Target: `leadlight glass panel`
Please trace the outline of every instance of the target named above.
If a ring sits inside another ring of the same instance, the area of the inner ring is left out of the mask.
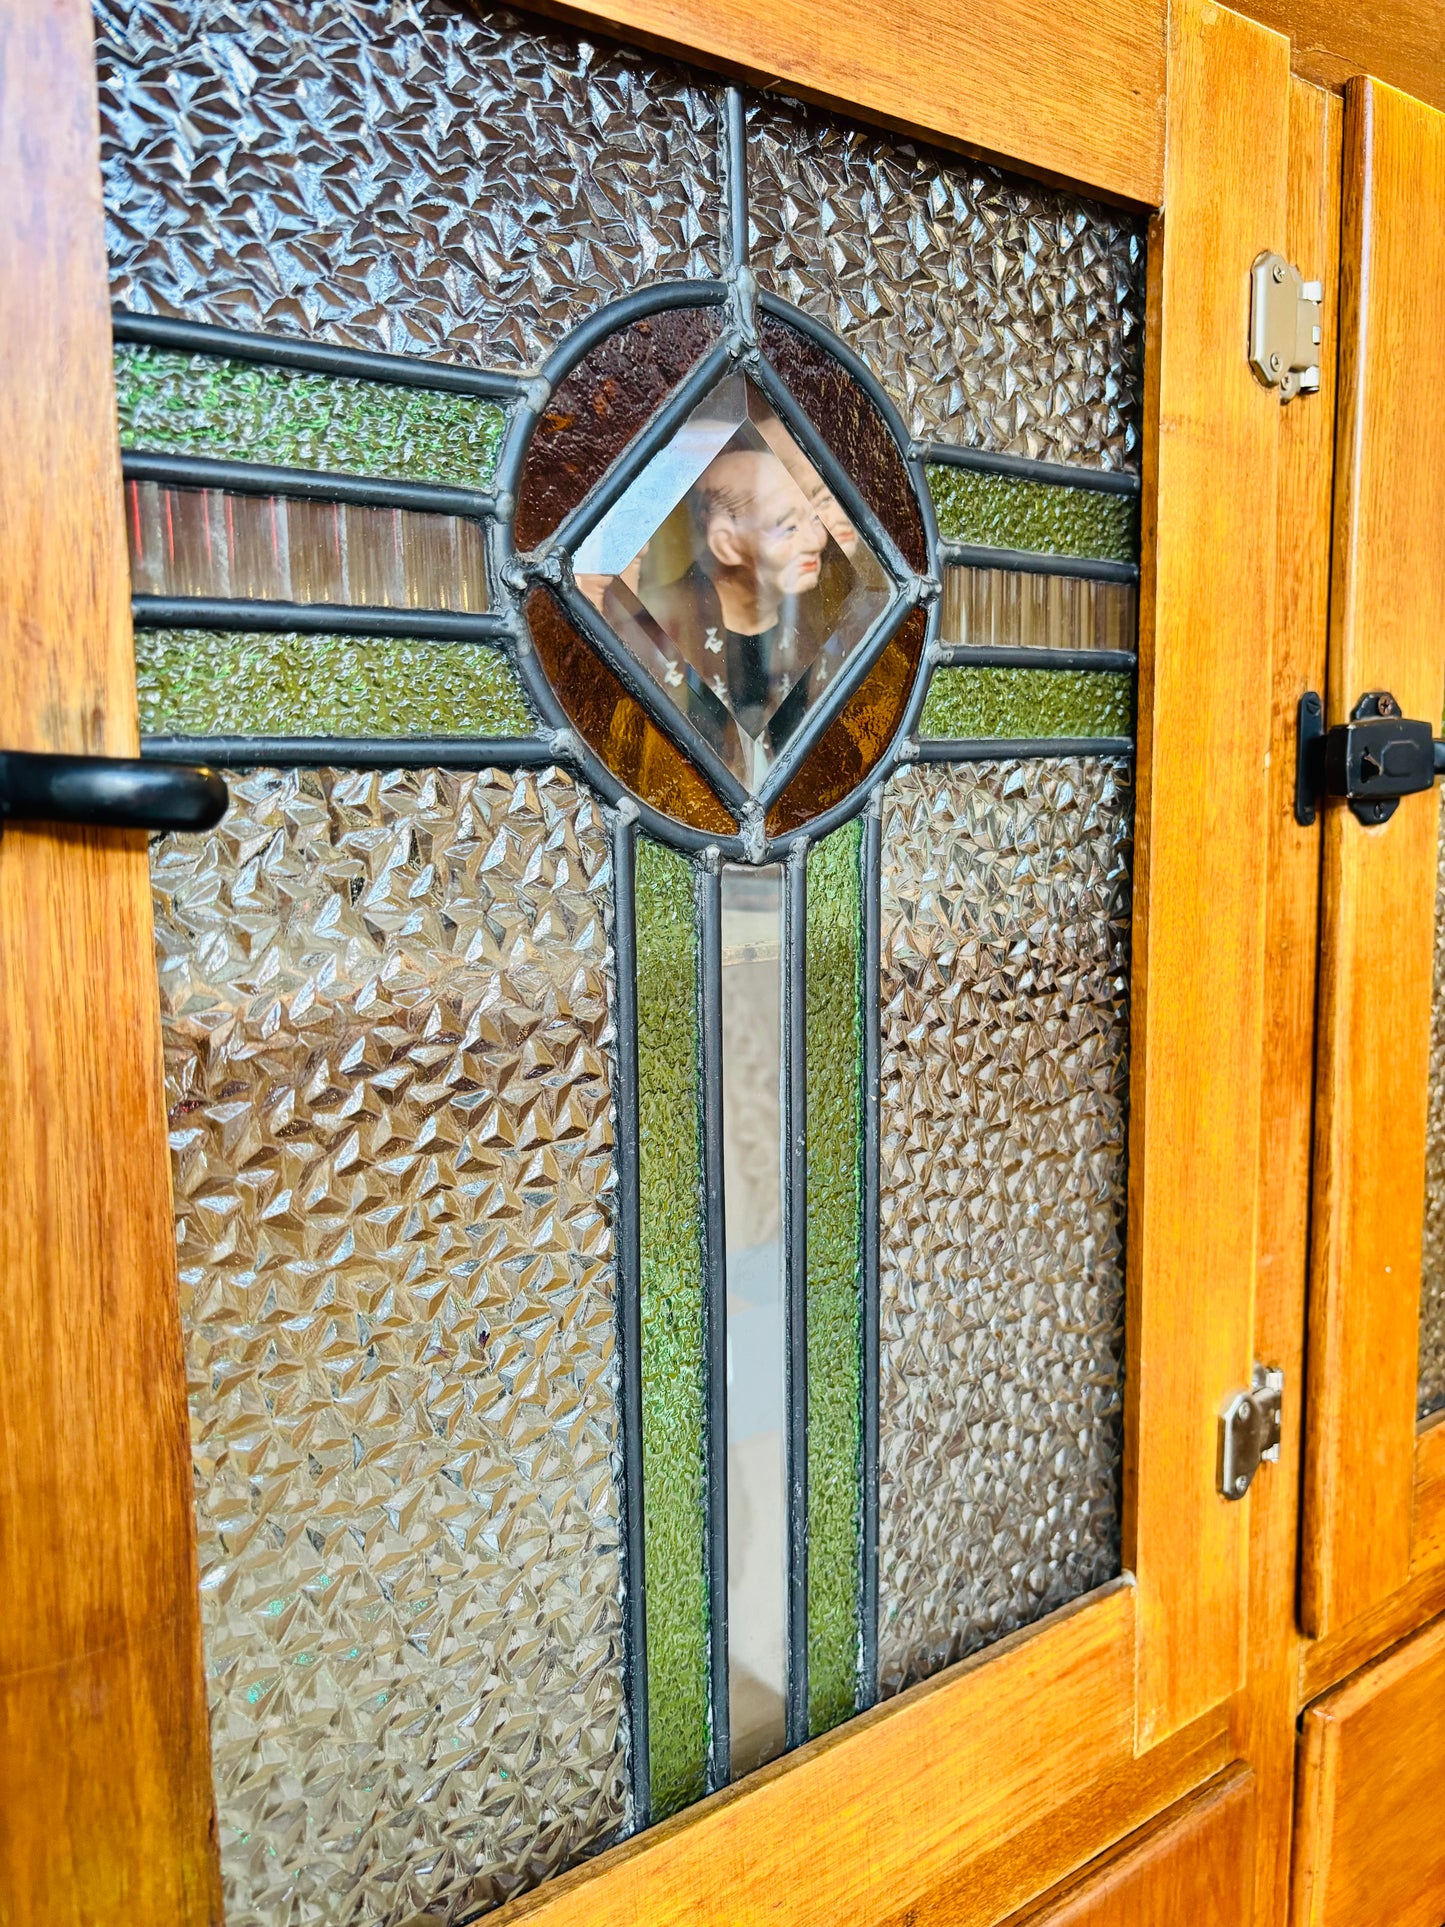
[[[1445,837],[1441,837],[1435,913],[1435,953],[1428,1092],[1425,1201],[1422,1256],[1422,1280],[1417,1413],[1422,1419],[1445,1409]]]

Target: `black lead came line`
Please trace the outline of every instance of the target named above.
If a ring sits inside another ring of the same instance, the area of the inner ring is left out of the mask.
[[[257,599],[135,595],[131,598],[133,623],[140,630],[196,629],[270,634],[292,633],[491,644],[506,643],[510,634],[508,620],[502,615],[323,603],[296,603]]]
[[[1046,461],[1010,454],[995,453],[944,443],[930,442],[917,445],[918,453],[926,463],[960,468],[979,473],[1046,485],[1133,496],[1141,493],[1141,477],[1133,471],[1092,468]]]
[[[492,516],[496,500],[490,492],[463,487],[175,454],[165,451],[122,449],[122,475],[127,482],[150,482],[161,486],[216,490],[255,496],[316,500],[477,520]]]
[[[247,735],[196,736],[173,734],[143,736],[140,751],[143,761],[198,761],[229,769],[291,767],[394,770],[436,767],[465,771],[542,769],[567,762],[545,738],[425,737],[366,737]]]
[[[878,1692],[878,1598],[879,1498],[881,1131],[881,796],[876,790],[864,814],[861,850],[862,924],[863,1130],[861,1152],[861,1386],[860,1677],[857,1696],[859,1711],[875,1703]]]
[[[1140,571],[1137,563],[1104,558],[1086,558],[968,543],[942,538],[938,542],[939,562],[945,567],[960,567],[1095,581],[1133,586],[1138,584]]]

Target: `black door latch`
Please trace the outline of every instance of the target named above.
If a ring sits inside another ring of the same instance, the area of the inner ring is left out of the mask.
[[[151,831],[203,831],[219,822],[229,805],[229,794],[224,780],[209,768],[137,759],[0,751],[0,821],[48,821]]]
[[[1391,693],[1376,690],[1360,697],[1349,722],[1325,729],[1321,697],[1311,690],[1300,698],[1298,712],[1295,817],[1303,827],[1314,824],[1320,799],[1334,797],[1347,801],[1357,820],[1368,825],[1381,825],[1392,816],[1401,797],[1430,789],[1438,775],[1445,773],[1445,742],[1435,740],[1430,722],[1404,718]]]

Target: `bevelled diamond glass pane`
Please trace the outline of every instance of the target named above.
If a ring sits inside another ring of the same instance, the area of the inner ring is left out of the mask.
[[[888,785],[882,822],[879,1620],[880,1690],[887,1694],[1067,1602],[1120,1569],[1130,766],[1119,759],[1064,758],[904,770]]]
[[[572,559],[577,583],[636,662],[742,783],[754,791],[811,708],[827,694],[890,601],[890,583],[879,559],[766,399],[743,375],[729,375],[716,385],[582,540]]]
[[[228,1927],[460,1920],[536,1881],[616,1831],[629,1817],[621,1631],[613,1251],[608,837],[596,805],[561,773],[280,771],[233,777],[230,814],[210,835],[161,840],[152,858],[217,1810]]]

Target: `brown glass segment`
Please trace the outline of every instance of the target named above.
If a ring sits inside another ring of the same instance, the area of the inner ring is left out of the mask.
[[[758,331],[762,350],[911,567],[920,573],[926,572],[928,557],[925,531],[905,461],[884,417],[850,373],[807,334],[766,313],[759,316]]]
[[[770,837],[794,831],[847,797],[879,762],[902,723],[923,652],[927,625],[926,612],[917,608],[911,611],[861,684],[806,759],[801,769],[769,812],[765,829]]]
[[[575,508],[683,378],[717,340],[721,317],[719,307],[667,309],[617,330],[593,348],[561,382],[539,420],[527,453],[518,489],[514,521],[515,546],[523,553],[537,547]]]
[[[642,708],[575,629],[549,593],[535,588],[527,598],[526,615],[533,642],[550,684],[572,724],[613,774],[643,801],[673,819],[708,834],[734,835],[738,826],[697,771],[650,720]]]

